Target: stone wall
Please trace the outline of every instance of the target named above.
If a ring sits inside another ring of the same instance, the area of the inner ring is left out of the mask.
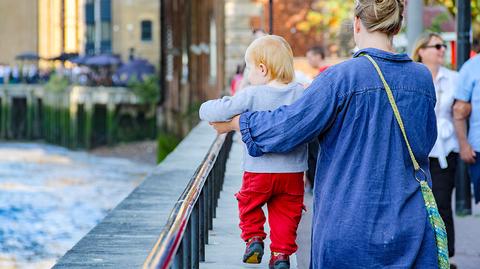
[[[11,65],[15,64],[15,56],[21,53],[28,52],[32,52],[36,53],[38,50],[38,25],[37,12],[38,10],[37,1],[27,0],[0,0],[0,16],[1,20],[0,25],[0,64],[6,64]]]

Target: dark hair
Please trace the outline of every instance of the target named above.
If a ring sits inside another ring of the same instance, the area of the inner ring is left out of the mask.
[[[245,69],[246,65],[244,62],[243,64],[239,64],[237,65],[236,74],[243,74]]]
[[[479,41],[480,36],[476,38],[474,36],[472,44],[472,50],[476,52],[476,53],[480,53],[480,39]]]
[[[261,32],[265,34],[266,34],[266,31],[264,29],[260,28],[256,28],[252,30],[252,34],[256,34],[257,32]]]
[[[310,47],[307,52],[311,52],[316,55],[320,55],[322,59],[325,59],[325,49],[321,46],[312,46],[314,47]]]

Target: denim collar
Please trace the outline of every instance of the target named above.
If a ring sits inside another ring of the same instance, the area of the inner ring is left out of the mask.
[[[356,52],[353,56],[354,58],[360,56],[361,53],[367,54],[373,57],[379,58],[391,61],[412,61],[408,55],[404,53],[400,54],[397,54],[373,48],[365,48]]]

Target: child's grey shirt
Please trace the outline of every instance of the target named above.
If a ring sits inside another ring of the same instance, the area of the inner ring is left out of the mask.
[[[249,86],[239,91],[233,96],[226,96],[221,99],[211,100],[202,104],[199,111],[200,119],[211,122],[228,121],[234,116],[247,111],[261,111],[274,110],[283,105],[289,105],[301,97],[304,91],[302,85],[294,82],[289,84],[284,88],[276,88],[266,85]],[[281,154],[273,153],[264,154],[260,157],[252,157],[248,155],[245,145],[244,144],[243,163],[243,169],[248,172],[263,173],[283,173],[302,172],[307,170],[307,144],[302,144],[290,152]]]

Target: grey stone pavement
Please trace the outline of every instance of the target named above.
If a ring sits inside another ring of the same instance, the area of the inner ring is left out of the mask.
[[[238,226],[238,213],[236,200],[233,194],[240,189],[242,174],[241,166],[242,152],[242,146],[238,133],[234,137],[234,142],[227,165],[224,186],[220,196],[217,211],[217,217],[213,222],[213,231],[209,231],[209,245],[206,246],[206,261],[200,264],[200,269],[229,269],[252,268],[268,268],[269,254],[268,246],[269,242],[267,237],[266,244],[265,255],[261,265],[251,265],[242,263],[241,259],[244,251],[245,245],[240,238],[240,230]],[[473,207],[473,215],[465,217],[455,217],[456,243],[456,255],[453,260],[459,269],[480,269],[480,204]],[[308,211],[303,215],[298,232],[297,242],[299,249],[295,255],[291,257],[292,269],[307,269],[309,265],[310,253],[310,237],[312,205],[312,195],[306,192],[305,201]],[[268,224],[266,224],[266,229],[268,234]]]
[[[458,267],[460,269],[480,269],[480,204],[476,205],[472,203],[472,216],[460,217],[455,216],[454,219],[456,242],[455,246],[456,248],[456,253],[452,260]]]

